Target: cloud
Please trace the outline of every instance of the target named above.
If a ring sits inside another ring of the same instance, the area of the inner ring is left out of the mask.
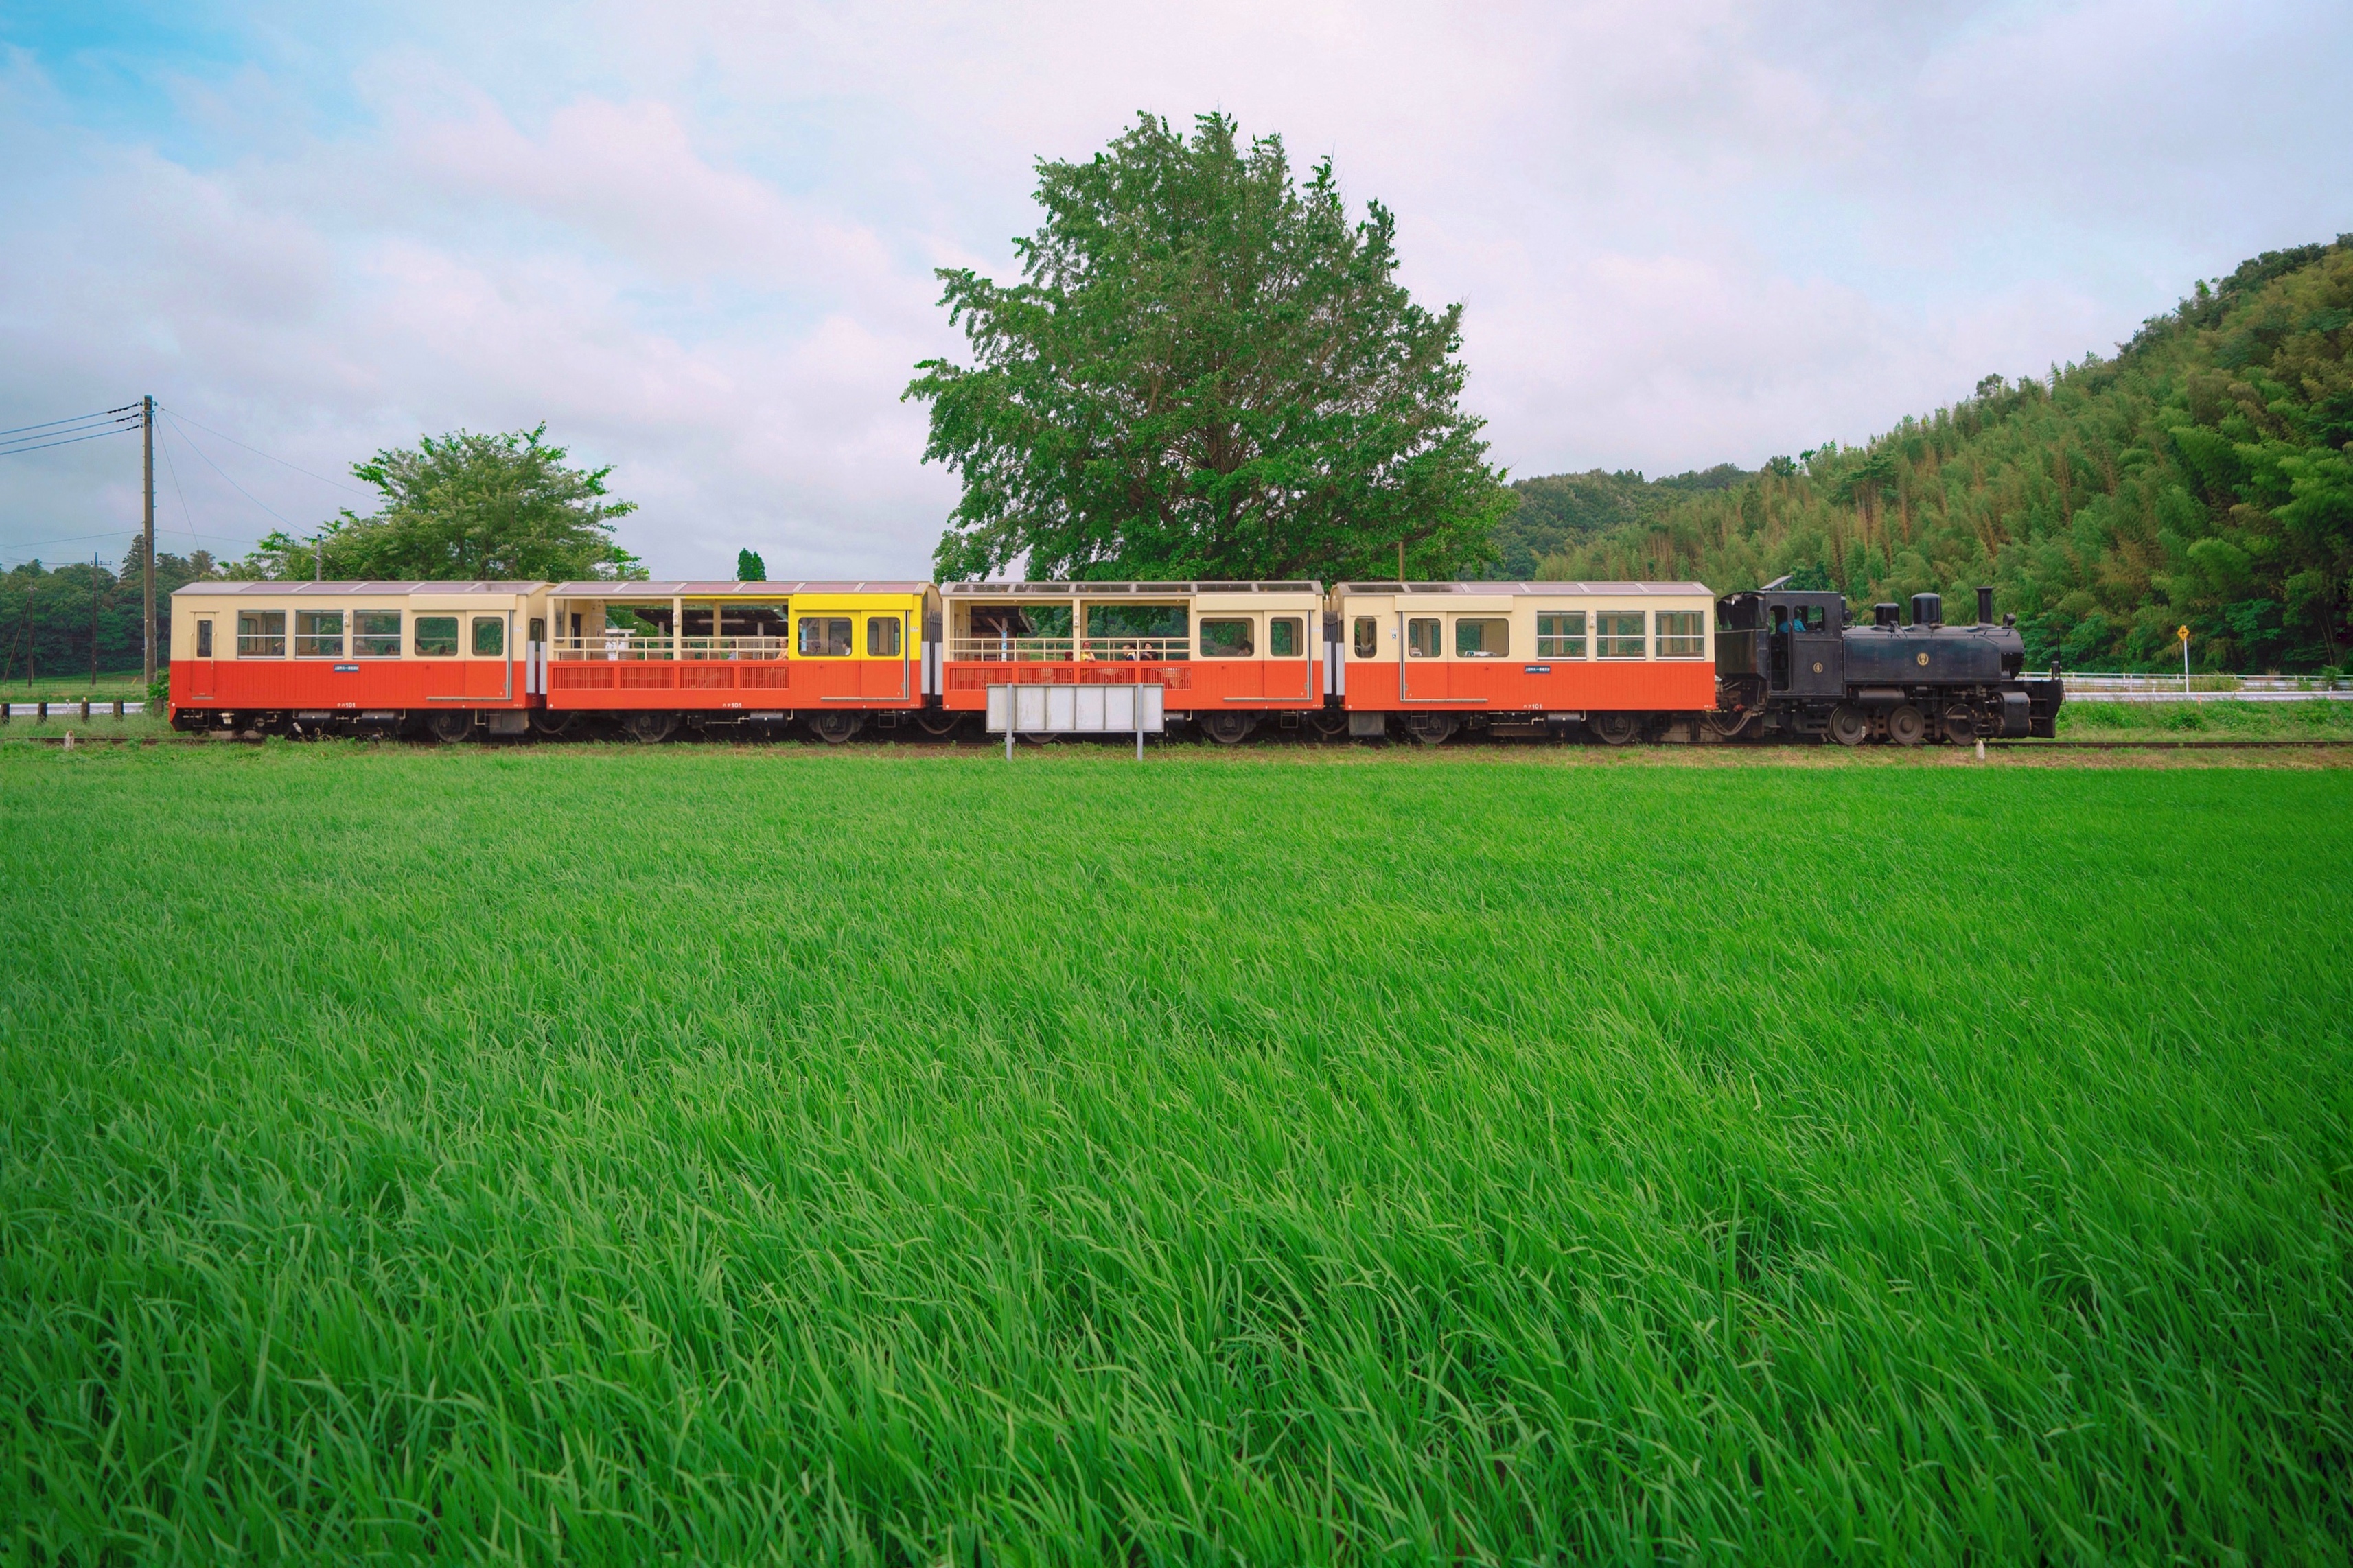
[[[540,16],[453,5],[322,17],[294,5],[195,20],[240,45],[91,73],[65,33],[1,57],[0,412],[10,425],[113,404],[151,387],[205,423],[322,475],[422,431],[522,427],[542,420],[643,506],[624,534],[664,573],[719,572],[750,544],[779,572],[875,574],[919,572],[955,492],[954,476],[921,464],[924,410],[898,401],[916,360],[959,347],[936,306],[935,266],[1011,272],[1010,237],[1034,226],[1033,161],[1087,155],[1145,109],[1178,121],[1212,108],[1284,136],[1298,163],[1331,155],[1351,199],[1379,198],[1398,213],[1405,279],[1427,302],[1464,301],[1471,394],[1501,459],[1523,475],[1600,465],[1666,471],[1856,438],[1962,394],[1989,369],[2016,374],[2120,339],[2189,284],[2256,250],[2353,228],[2337,150],[2353,139],[2353,19],[2325,6],[1735,5],[1729,0],[1442,8],[1398,4],[763,4],[689,0]],[[0,469],[0,549],[129,522],[136,481],[102,442]],[[223,538],[322,514],[349,495],[215,441],[234,485],[187,451],[189,510]]]

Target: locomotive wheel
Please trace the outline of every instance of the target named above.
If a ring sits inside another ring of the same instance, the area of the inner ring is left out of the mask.
[[[575,712],[565,710],[533,710],[531,714],[531,726],[535,732],[551,737],[561,737],[570,730],[576,717]]]
[[[1459,721],[1454,715],[1415,713],[1407,718],[1407,731],[1417,743],[1426,746],[1440,745],[1455,732]]]
[[[1238,744],[1247,738],[1255,727],[1255,717],[1248,713],[1220,711],[1209,713],[1201,719],[1200,723],[1203,732],[1212,741],[1221,745],[1229,746]]]
[[[850,739],[862,726],[864,715],[860,712],[828,710],[813,714],[809,720],[810,728],[818,738],[828,744],[839,744]]]
[[[927,734],[940,738],[952,734],[963,722],[965,716],[963,712],[940,709],[927,709],[920,711],[917,717],[918,725]]]
[[[1627,745],[1638,737],[1641,727],[1640,716],[1628,712],[1604,712],[1594,716],[1588,722],[1588,727],[1607,745],[1615,747]]]
[[[1889,740],[1899,746],[1911,747],[1919,745],[1926,735],[1926,721],[1916,707],[1906,704],[1895,708],[1887,716],[1886,730]]]
[[[1841,745],[1851,747],[1860,746],[1869,737],[1870,726],[1867,715],[1859,708],[1852,704],[1842,703],[1832,710],[1829,720],[1829,731],[1832,739]]]
[[[1943,722],[1943,735],[1947,742],[1957,744],[1966,743],[1977,735],[1977,721],[1968,708],[1957,705],[1947,711]]]
[[[659,743],[670,738],[678,725],[678,715],[672,712],[638,711],[629,713],[623,721],[623,731],[632,740],[646,744]]]
[[[437,742],[446,744],[460,743],[470,738],[474,726],[474,714],[470,711],[439,710],[429,713],[426,721],[427,731]]]
[[[1310,727],[1319,738],[1328,741],[1343,739],[1348,734],[1349,718],[1346,712],[1335,709],[1315,711],[1309,719]]]

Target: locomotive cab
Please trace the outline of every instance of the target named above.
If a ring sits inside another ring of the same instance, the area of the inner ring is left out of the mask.
[[[1775,584],[1755,592],[1727,595],[1718,600],[1717,668],[1720,679],[1757,702],[1771,698],[1835,698],[1842,693],[1845,682],[1843,640],[1847,612],[1843,595],[1834,592],[1785,590]]]

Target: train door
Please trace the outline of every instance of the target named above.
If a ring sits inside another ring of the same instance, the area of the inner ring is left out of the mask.
[[[1451,696],[1448,668],[1443,658],[1444,648],[1441,620],[1436,616],[1414,616],[1399,612],[1400,700],[1406,702],[1443,700]]]
[[[1208,679],[1208,689],[1222,698],[1258,699],[1266,695],[1266,672],[1268,668],[1259,638],[1257,623],[1252,616],[1208,613],[1197,618],[1198,655],[1204,663],[1203,675]]]
[[[191,662],[187,696],[192,700],[210,700],[215,695],[215,620],[210,615],[196,617],[195,625],[195,659]]]
[[[1308,657],[1307,620],[1303,616],[1273,616],[1267,622],[1266,662],[1263,668],[1263,694],[1271,700],[1305,700],[1309,697],[1312,663]]]
[[[462,663],[465,672],[464,696],[488,700],[503,700],[512,693],[512,669],[508,660],[510,615],[474,615],[470,617],[469,640]]]
[[[905,611],[887,615],[874,614],[864,616],[863,640],[864,658],[859,661],[860,696],[875,700],[905,700],[910,695],[909,642]]]
[[[1793,606],[1790,617],[1791,646],[1788,691],[1799,696],[1841,696],[1844,685],[1842,637],[1836,616],[1821,605]]]

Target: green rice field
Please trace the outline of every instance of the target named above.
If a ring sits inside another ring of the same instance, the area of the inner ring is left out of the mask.
[[[332,1560],[979,1563],[2343,1562],[2353,1533],[2353,769],[1576,765],[1563,752],[1024,749],[381,746],[33,747],[0,748],[0,1556],[16,1563]]]

